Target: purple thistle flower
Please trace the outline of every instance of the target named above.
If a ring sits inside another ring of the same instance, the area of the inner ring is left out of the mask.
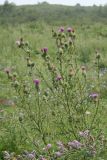
[[[74,149],[80,149],[83,145],[83,144],[76,140],[75,140],[71,142],[68,142],[68,146]]]
[[[86,131],[80,131],[79,134],[80,136],[85,138],[88,137],[89,133],[89,130],[84,130]]]
[[[62,153],[58,151],[59,152],[55,152],[55,156],[58,158],[62,156],[64,154]]]
[[[48,51],[48,49],[49,48],[45,47],[41,49],[42,52],[46,54]]]
[[[56,78],[57,82],[58,81],[62,80],[62,78],[59,74]]]
[[[38,79],[37,79],[33,80],[33,81],[35,85],[35,86],[39,86],[40,82],[40,80]]]
[[[35,154],[31,153],[30,152],[27,156],[28,159],[31,160],[35,159]]]
[[[67,28],[67,32],[72,32],[72,28],[68,27],[70,28]]]
[[[52,146],[51,144],[46,144],[48,145],[44,148],[43,149],[44,151],[48,151]]]
[[[47,144],[46,148],[49,149],[53,146],[51,144]]]
[[[59,32],[64,32],[64,28],[62,27],[60,27]]]
[[[98,93],[93,93],[88,96],[93,99],[99,98],[97,97],[99,96]]]

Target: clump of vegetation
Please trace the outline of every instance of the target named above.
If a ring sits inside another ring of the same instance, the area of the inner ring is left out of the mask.
[[[6,68],[5,71],[7,75],[8,82],[11,87],[11,93],[15,96],[16,100],[17,112],[15,112],[15,115],[11,113],[5,116],[9,123],[5,120],[1,123],[8,126],[7,134],[2,135],[2,139],[4,142],[4,146],[2,147],[3,155],[4,159],[37,159],[41,160],[52,159],[73,159],[75,160],[79,158],[79,160],[87,159],[98,159],[99,157],[103,157],[106,147],[106,142],[103,131],[102,126],[102,120],[101,113],[103,113],[103,105],[104,107],[103,98],[101,92],[102,77],[100,75],[100,64],[102,61],[101,55],[98,50],[94,53],[93,58],[94,64],[91,70],[88,70],[90,66],[86,65],[82,65],[78,60],[80,55],[77,51],[75,42],[76,40],[76,36],[75,29],[71,28],[66,28],[62,27],[57,30],[59,31],[52,30],[52,36],[55,43],[55,48],[51,54],[50,49],[46,46],[39,50],[35,49],[32,49],[31,45],[22,38],[16,41],[16,44],[22,54],[24,60],[22,65],[25,66],[21,73],[14,69]],[[34,54],[36,58],[34,61]],[[11,137],[6,137],[10,135],[11,133]],[[52,54],[54,54],[54,58],[53,58]],[[27,151],[22,151],[25,149]],[[17,152],[13,153],[10,152]]]
[[[107,23],[107,5],[101,6],[92,6],[86,7],[78,5],[74,6],[53,5],[46,3],[39,3],[35,5],[29,5],[17,6],[13,3],[9,3],[8,1],[5,1],[4,5],[0,5],[0,24],[5,26],[9,24],[14,25],[26,23],[31,22],[38,22],[42,21],[48,24],[54,25],[64,24],[64,25],[68,24],[73,25],[69,23],[72,18],[72,23],[80,25],[84,27],[83,23],[87,25],[87,28],[89,28],[88,24],[93,24],[93,22],[99,23],[100,22],[106,25]],[[102,32],[99,32],[99,34],[105,37],[107,37],[107,34]],[[82,21],[79,20],[81,19]]]

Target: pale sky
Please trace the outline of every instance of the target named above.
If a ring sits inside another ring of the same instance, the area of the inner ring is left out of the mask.
[[[8,0],[9,2],[13,2],[17,5],[26,4],[38,4],[36,3],[45,1],[49,2],[51,4],[59,4],[70,5],[74,5],[78,3],[82,4],[80,5],[86,5],[84,6],[96,4],[97,5],[102,5],[107,4],[107,0]],[[0,0],[0,4],[3,4],[5,0]]]

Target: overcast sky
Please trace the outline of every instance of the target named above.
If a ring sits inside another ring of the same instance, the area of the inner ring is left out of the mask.
[[[84,6],[96,4],[97,5],[102,5],[107,4],[107,0],[8,0],[9,2],[13,2],[18,5],[23,4],[38,4],[36,3],[45,1],[49,2],[51,4],[61,4],[70,5],[74,5],[78,3],[82,4],[80,5],[86,5]],[[3,4],[5,0],[0,0],[0,4]]]

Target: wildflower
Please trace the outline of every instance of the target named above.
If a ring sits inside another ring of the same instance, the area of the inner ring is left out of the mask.
[[[86,68],[87,67],[83,66],[81,67],[82,71],[86,70]]]
[[[64,28],[62,27],[60,27],[59,32],[64,32]]]
[[[34,82],[35,86],[39,86],[40,82],[40,80],[38,79],[36,79],[32,82]]]
[[[56,78],[56,81],[58,81],[62,80],[62,78],[59,74]]]
[[[33,159],[35,159],[36,155],[35,149],[33,152],[32,150],[32,152],[28,154],[28,158],[32,160]]]
[[[35,85],[35,87],[38,93],[40,91],[39,84],[40,84],[40,80],[38,79],[37,79],[33,80],[33,81]]]
[[[45,47],[41,49],[42,52],[46,54],[48,51],[48,49],[49,48]]]
[[[51,144],[47,144],[46,148],[49,149],[53,146]]]
[[[58,158],[62,156],[64,154],[62,153],[58,151],[59,152],[55,152],[56,159],[57,158]]]
[[[93,99],[99,98],[97,97],[99,96],[98,93],[93,93],[88,96]]]
[[[69,27],[67,30],[67,32],[72,32],[72,28]]]
[[[11,73],[11,68],[8,67],[4,69],[4,72],[8,74]]]
[[[43,149],[44,151],[48,151],[52,146],[51,144],[46,144],[48,145],[44,148]]]
[[[24,44],[23,38],[20,38],[20,40],[18,40],[17,39],[16,44],[19,48],[23,46]]]
[[[19,48],[20,44],[20,40],[17,40],[16,43],[16,44]]]
[[[85,138],[88,137],[89,133],[89,130],[85,130],[87,131],[80,131],[79,134],[80,136]]]
[[[30,152],[27,156],[28,159],[31,160],[35,159],[35,154],[31,153]]]
[[[74,149],[80,149],[83,145],[83,144],[76,140],[75,140],[71,142],[68,142],[68,146]]]
[[[82,74],[85,78],[86,76],[86,68],[87,67],[83,66],[81,67],[82,73]]]

